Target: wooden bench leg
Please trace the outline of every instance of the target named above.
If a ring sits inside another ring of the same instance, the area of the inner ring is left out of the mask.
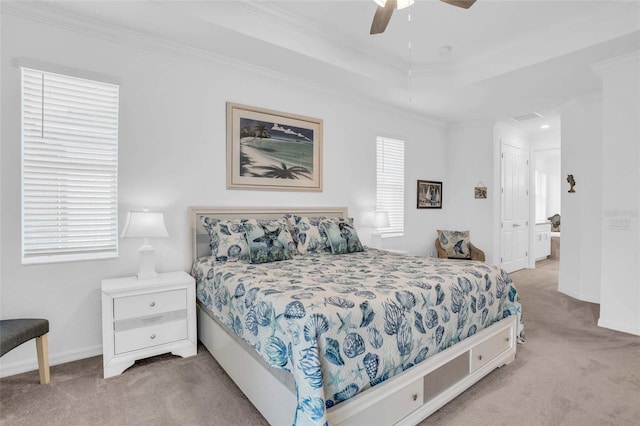
[[[41,384],[50,384],[50,375],[48,355],[48,333],[47,333],[39,337],[36,337],[36,344],[40,381]]]

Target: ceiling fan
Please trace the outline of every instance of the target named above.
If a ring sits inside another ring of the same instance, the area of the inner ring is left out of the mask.
[[[378,34],[384,32],[388,24],[395,9],[403,9],[413,4],[415,0],[374,0],[378,5],[377,9],[374,16],[370,32],[370,34]],[[473,5],[476,0],[440,0],[451,5],[467,9]]]

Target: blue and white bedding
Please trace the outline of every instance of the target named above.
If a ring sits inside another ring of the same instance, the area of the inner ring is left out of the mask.
[[[340,255],[328,253],[312,253],[289,260],[255,265],[242,262],[220,262],[208,256],[194,262],[192,273],[196,279],[198,300],[215,317],[256,350],[270,365],[290,371],[295,378],[298,402],[296,425],[322,425],[327,422],[326,409],[407,369],[509,315],[518,315],[519,339],[523,341],[520,304],[516,290],[507,274],[498,267],[466,260],[448,260],[400,255],[372,249],[363,252]]]

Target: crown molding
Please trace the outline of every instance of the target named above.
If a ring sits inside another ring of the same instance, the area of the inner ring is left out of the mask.
[[[582,103],[593,101],[601,101],[603,94],[600,90],[596,92],[593,92],[582,96],[576,97],[556,107],[556,111],[561,114],[574,107]]]
[[[466,59],[452,62],[450,71],[454,76],[457,85],[467,85],[535,64],[629,34],[640,30],[640,2],[628,1],[612,2],[608,4],[615,4],[614,10],[609,9],[604,13],[578,17],[564,25],[542,30],[530,36],[512,39],[493,49]],[[562,42],[553,43],[548,40],[556,40]]]
[[[445,127],[446,123],[433,117],[425,116],[410,108],[391,104],[373,96],[367,92],[356,90],[349,91],[295,76],[217,54],[212,52],[145,33],[125,28],[99,20],[65,11],[44,2],[0,1],[0,14],[4,13],[50,26],[119,44],[166,56],[205,63],[209,66],[224,70],[231,69],[260,75],[281,82],[294,83],[303,87],[322,92],[387,112],[392,112],[437,127]]]
[[[382,52],[363,48],[349,39],[331,31],[311,20],[293,13],[285,7],[261,1],[249,0],[251,1],[238,1],[228,2],[227,7],[235,9],[245,15],[251,15],[258,19],[265,21],[265,25],[270,25],[276,28],[284,27],[289,31],[294,33],[292,40],[310,37],[314,40],[323,40],[325,45],[332,51],[340,51],[340,56],[349,57],[370,58],[372,64],[396,72],[405,73],[408,68],[409,64],[395,58],[391,59]],[[297,52],[303,54],[307,52]]]
[[[608,70],[621,64],[628,64],[632,65],[640,62],[640,50],[636,50],[625,55],[620,56],[596,63],[591,66],[595,73],[601,78]]]

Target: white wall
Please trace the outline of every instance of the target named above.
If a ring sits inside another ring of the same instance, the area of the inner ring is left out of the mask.
[[[436,228],[442,226],[447,209],[426,212],[415,209],[416,179],[445,179],[445,131],[443,127],[369,102],[347,99],[329,90],[265,73],[260,68],[231,65],[207,56],[167,49],[153,40],[138,41],[118,35],[125,43],[111,41],[107,31],[98,38],[63,26],[55,26],[4,13],[1,18],[2,91],[1,218],[1,318],[41,316],[50,320],[50,362],[54,364],[101,353],[100,281],[105,278],[134,274],[137,269],[137,251],[140,241],[121,240],[119,259],[44,265],[21,266],[20,258],[20,73],[15,61],[28,60],[52,65],[52,69],[71,69],[81,76],[99,74],[120,82],[119,183],[119,215],[121,226],[127,210],[145,207],[164,211],[170,238],[156,241],[156,264],[159,272],[190,269],[190,238],[188,227],[187,207],[191,205],[303,206],[326,205],[347,205],[357,222],[375,203],[375,139],[377,134],[406,140],[406,236],[402,238],[384,241],[385,246],[408,249],[415,254],[425,254],[432,248]],[[237,191],[226,190],[225,180],[225,101],[230,101],[322,118],[324,122],[324,191],[320,193]],[[29,343],[5,355],[0,363],[0,374],[5,375],[36,368],[34,344]]]
[[[447,149],[447,176],[443,184],[443,205],[446,209],[446,229],[457,230],[469,230],[472,243],[484,251],[487,262],[499,264],[499,258],[496,254],[495,249],[494,218],[498,211],[495,208],[495,200],[499,198],[499,179],[495,179],[494,171],[496,152],[494,144],[494,122],[472,122],[458,124],[450,128]],[[487,188],[487,199],[475,199],[474,189],[481,181]]]
[[[602,112],[602,144],[598,153],[602,166],[602,204],[599,211],[602,248],[601,267],[601,304],[599,326],[640,335],[640,239],[640,228],[639,224],[640,202],[640,50],[634,54],[599,64],[595,68],[603,79]]]
[[[600,302],[600,259],[602,255],[600,230],[603,186],[602,177],[601,149],[602,145],[602,99],[598,94],[584,99],[574,101],[564,106],[561,112],[562,122],[561,175],[563,180],[561,192],[562,209],[559,281],[559,291],[578,299],[596,303]],[[568,174],[573,174],[576,183],[574,193],[568,193],[569,185],[566,180]]]

